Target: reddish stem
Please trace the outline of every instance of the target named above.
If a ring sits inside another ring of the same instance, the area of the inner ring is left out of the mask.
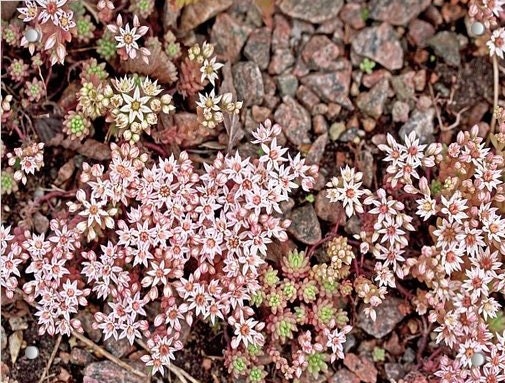
[[[148,142],[144,142],[143,145],[148,148],[154,151],[164,158],[168,157],[167,156],[167,154],[165,150],[158,145],[153,143]]]
[[[339,227],[338,222],[332,229],[325,237],[318,241],[310,247],[307,251],[307,257],[310,257],[313,253],[318,247],[334,238],[337,234],[338,228]]]
[[[411,300],[415,297],[414,294],[410,293],[406,288],[401,285],[397,283],[394,284],[396,284],[396,288],[407,300]]]
[[[71,196],[75,194],[75,190],[67,191],[63,191],[55,190],[57,191],[52,191],[40,197],[35,200],[35,204],[39,205],[43,203],[44,202],[56,197],[67,197]]]

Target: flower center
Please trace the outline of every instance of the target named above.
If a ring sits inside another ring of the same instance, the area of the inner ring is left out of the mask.
[[[129,45],[132,44],[133,40],[133,36],[130,34],[125,34],[123,38],[125,43],[125,44]]]
[[[133,101],[131,104],[131,109],[135,111],[138,111],[140,108],[140,102],[137,101]]]
[[[52,15],[56,13],[58,7],[54,1],[50,1],[52,2],[48,2],[46,8],[47,13],[51,14]]]

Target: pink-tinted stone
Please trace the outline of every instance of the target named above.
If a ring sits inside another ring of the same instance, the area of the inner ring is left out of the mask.
[[[383,23],[379,26],[369,27],[359,32],[353,40],[351,45],[354,52],[359,55],[366,57],[377,62],[389,70],[396,70],[403,67],[403,61],[404,53],[397,35],[389,23]]]
[[[370,14],[370,18],[375,20],[384,21],[394,25],[405,25],[412,19],[416,17],[431,4],[431,0],[371,0],[369,4]]]
[[[252,29],[248,26],[226,13],[220,13],[217,17],[211,33],[211,42],[215,44],[215,52],[220,58],[226,61],[230,61],[233,63],[239,60],[241,51]]]

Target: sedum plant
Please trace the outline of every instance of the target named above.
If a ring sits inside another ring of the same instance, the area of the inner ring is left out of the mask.
[[[69,334],[72,329],[82,331],[80,323],[73,317],[91,296],[105,300],[109,310],[95,313],[96,327],[102,330],[104,338],[127,339],[130,343],[147,335],[151,354],[141,358],[156,372],[162,372],[183,344],[178,340],[183,322],[190,326],[197,318],[211,322],[226,321],[234,331],[230,347],[237,349],[263,345],[265,340],[262,331],[265,324],[253,318],[253,310],[247,303],[261,288],[258,280],[268,245],[273,239],[287,240],[286,229],[290,222],[272,215],[281,212],[279,204],[300,184],[305,191],[312,187],[317,168],[306,165],[299,155],[292,157],[276,141],[281,128],[267,121],[253,133],[254,143],[260,144],[265,154],[255,159],[241,157],[238,152],[234,155],[218,154],[214,161],[198,170],[185,151],[179,155],[153,161],[136,146],[111,144],[112,160],[108,166],[84,164],[80,179],[84,186],[76,192],[76,199],[68,204],[69,214],[65,218],[52,220],[50,235],[37,235],[27,231],[14,236],[11,227],[1,227],[1,284],[11,296],[17,285],[22,263],[26,265],[26,273],[33,274],[33,279],[22,284],[23,290],[37,305],[37,314],[40,334]],[[161,311],[150,323],[145,310],[155,302],[160,303]],[[295,319],[291,316],[279,324],[278,331],[286,338],[290,336],[289,325]],[[258,367],[247,371],[253,379],[261,379],[265,373]]]
[[[405,138],[405,145],[388,135],[386,144],[379,145],[388,165],[383,187],[374,193],[361,187],[361,173],[349,168],[342,169],[342,176],[332,180],[328,194],[331,200],[342,202],[348,215],[358,214],[372,224],[365,226],[357,237],[361,242],[361,252],[372,254],[376,260],[377,287],[370,283],[364,291],[395,286],[395,279],[414,278],[424,285],[413,300],[419,314],[428,314],[429,320],[435,324],[436,342],[444,345],[454,352],[442,357],[437,375],[445,382],[499,381],[505,379],[505,333],[494,332],[490,324],[500,316],[505,288],[505,275],[503,268],[505,225],[504,213],[505,190],[503,184],[504,159],[500,153],[494,154],[478,135],[478,127],[474,126],[470,131],[459,132],[456,141],[445,147],[439,144],[424,145],[412,134]],[[425,243],[419,248],[413,247],[411,233],[416,223],[419,233],[429,233]],[[479,365],[474,362],[482,357],[485,361]]]
[[[261,333],[264,338],[264,345],[261,349],[243,346],[235,347],[231,346],[226,352],[225,362],[234,377],[247,377],[252,373],[254,368],[272,366],[284,379],[297,381],[304,378],[316,378],[328,370],[329,364],[339,358],[343,359],[343,345],[351,328],[347,314],[342,308],[347,304],[347,294],[338,288],[349,283],[349,265],[354,258],[354,253],[344,237],[337,236],[328,244],[327,253],[330,262],[311,265],[309,257],[302,251],[293,250],[281,258],[279,266],[265,265],[260,268],[260,287],[251,301],[258,307],[256,317],[267,324]]]

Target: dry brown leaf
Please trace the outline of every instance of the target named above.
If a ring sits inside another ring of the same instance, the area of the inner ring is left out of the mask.
[[[73,174],[75,170],[75,162],[73,158],[72,158],[68,161],[59,169],[57,177],[54,183],[57,186],[61,186],[67,181],[68,181]]]
[[[64,138],[63,134],[59,133],[48,142],[48,146],[61,146],[67,149],[73,150],[86,157],[100,161],[107,160],[111,159],[111,151],[109,145],[105,143],[100,142],[94,139],[88,139],[82,143],[77,140],[72,140],[68,138]]]
[[[131,73],[137,73],[148,76],[159,81],[159,83],[168,84],[174,83],[178,77],[177,68],[172,62],[163,50],[161,44],[157,38],[150,38],[146,44],[146,47],[150,50],[151,54],[149,57],[149,62],[147,65],[139,55],[135,59],[131,59],[121,62],[122,69]]]
[[[20,330],[13,332],[9,338],[9,351],[11,358],[12,364],[16,364],[15,363],[19,355],[23,340],[23,332]]]

